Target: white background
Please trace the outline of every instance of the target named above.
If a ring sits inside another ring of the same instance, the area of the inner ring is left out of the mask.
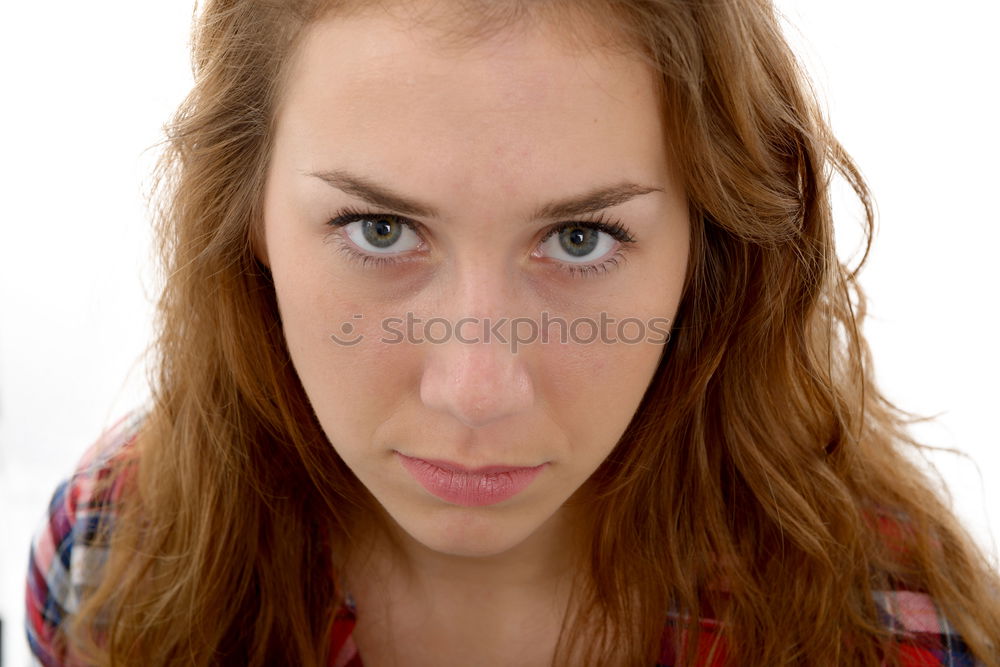
[[[28,662],[22,627],[24,578],[30,534],[42,517],[51,491],[100,431],[145,397],[142,352],[151,335],[151,304],[155,283],[149,264],[149,220],[141,194],[151,168],[161,126],[192,83],[187,52],[191,1],[144,3],[125,0],[85,3],[65,1],[44,3],[10,2],[0,13],[0,58],[2,77],[0,191],[0,509],[4,547],[0,552],[0,612],[4,621],[4,665]],[[955,498],[955,508],[985,548],[994,554],[1000,519],[1000,438],[992,421],[998,408],[997,272],[1000,219],[996,203],[1000,139],[996,74],[1000,58],[995,32],[1000,16],[996,3],[968,0],[947,3],[911,0],[779,0],[792,26],[789,36],[824,97],[835,132],[860,165],[874,191],[880,214],[879,235],[861,282],[870,295],[872,317],[866,328],[881,385],[900,406],[925,414],[942,413],[936,424],[915,429],[925,442],[966,452],[976,463],[951,455],[933,456]],[[849,259],[857,241],[858,209],[846,199],[838,207],[842,258]]]

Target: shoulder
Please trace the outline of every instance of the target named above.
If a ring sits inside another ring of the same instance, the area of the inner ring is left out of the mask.
[[[913,590],[896,582],[890,590],[877,590],[872,593],[881,624],[891,630],[897,639],[902,664],[906,666],[939,665],[954,665],[964,667],[976,667],[981,664],[974,656],[955,628],[951,625],[940,606],[930,594],[923,590]],[[907,513],[882,505],[874,505],[865,513],[889,549],[902,561],[908,560],[908,546],[914,530]]]
[[[925,593],[906,590],[883,590],[873,592],[881,623],[893,633],[893,648],[898,652],[900,667],[982,667],[982,663],[977,661],[961,637],[949,623],[932,597]],[[722,623],[708,616],[698,618],[699,633],[697,637],[696,660],[697,667],[723,667],[726,663],[727,653]],[[661,652],[656,667],[675,667],[678,663],[678,646],[673,633],[674,625],[682,618],[672,611],[661,641]]]
[[[110,524],[114,519],[115,504],[123,488],[124,475],[115,473],[128,456],[145,417],[145,412],[137,410],[127,414],[106,430],[87,449],[75,466],[73,473],[56,487],[45,514],[32,539],[26,585],[26,629],[29,645],[37,660],[46,665],[62,663],[61,630],[65,622],[76,610],[81,592],[95,583],[107,551],[98,538],[98,527]]]
[[[901,662],[904,666],[949,665],[972,667],[979,665],[959,634],[950,624],[932,597],[926,593],[907,590],[885,590],[873,592],[881,623],[893,631],[898,640]]]

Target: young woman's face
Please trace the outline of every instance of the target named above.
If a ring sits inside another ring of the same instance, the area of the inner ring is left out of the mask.
[[[668,160],[652,70],[635,60],[594,49],[571,48],[545,25],[510,30],[460,51],[443,51],[432,29],[383,14],[325,20],[312,26],[294,64],[280,112],[265,194],[265,259],[272,271],[285,337],[300,380],[333,447],[399,526],[427,548],[453,555],[483,556],[511,550],[547,524],[611,452],[636,410],[662,355],[664,335],[678,307],[687,261],[690,228],[685,199]],[[463,467],[512,466],[537,470],[463,475],[413,459],[448,461]]]

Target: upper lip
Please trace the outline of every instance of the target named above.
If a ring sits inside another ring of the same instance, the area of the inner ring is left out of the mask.
[[[437,459],[431,459],[419,457],[413,457],[397,452],[397,453],[407,458],[420,460],[446,470],[468,474],[491,474],[536,468],[539,465],[533,466],[490,465],[472,468],[447,460]]]

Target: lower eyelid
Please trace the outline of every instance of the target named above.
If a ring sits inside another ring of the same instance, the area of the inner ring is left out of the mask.
[[[619,267],[621,263],[627,260],[626,254],[622,248],[618,248],[611,256],[601,262],[596,264],[575,263],[570,263],[555,261],[559,264],[558,269],[567,273],[575,277],[588,277],[596,275],[603,275],[614,269]]]
[[[355,247],[353,242],[339,234],[334,237],[339,250],[351,260],[357,262],[364,268],[380,267],[405,261],[388,255],[381,255],[363,252]]]

